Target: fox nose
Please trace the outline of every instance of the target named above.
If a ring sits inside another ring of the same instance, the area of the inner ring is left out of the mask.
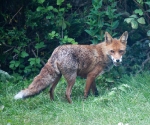
[[[119,59],[115,61],[117,62],[117,63],[121,61]]]

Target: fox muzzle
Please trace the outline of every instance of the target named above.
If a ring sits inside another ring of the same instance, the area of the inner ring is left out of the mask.
[[[115,66],[119,66],[122,62],[122,56],[118,59],[119,58],[115,59],[112,55],[111,58],[113,62],[113,63]]]

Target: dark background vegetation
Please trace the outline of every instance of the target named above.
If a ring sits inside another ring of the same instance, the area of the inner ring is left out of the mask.
[[[105,31],[107,31],[114,37],[118,37],[125,31],[129,32],[128,46],[126,55],[123,60],[123,66],[118,68],[115,67],[115,70],[113,74],[118,74],[115,76],[120,77],[120,74],[135,74],[140,72],[144,70],[150,70],[149,56],[150,52],[149,44],[150,32],[150,0],[1,0],[0,9],[0,69],[20,78],[32,77],[36,75],[47,61],[54,49],[58,46],[62,44],[95,44],[103,41]]]

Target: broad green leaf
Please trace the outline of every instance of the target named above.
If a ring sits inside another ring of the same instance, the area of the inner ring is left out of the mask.
[[[65,10],[65,8],[61,8],[60,7],[59,12],[64,12]]]
[[[118,27],[119,23],[119,21],[117,19],[116,21],[112,23],[112,29],[116,29]]]
[[[36,63],[39,64],[40,64],[40,58],[36,58]]]
[[[44,42],[39,42],[41,43],[37,43],[35,46],[36,49],[39,49],[45,47]]]
[[[62,29],[66,29],[66,24],[64,20],[62,24]]]
[[[31,66],[35,64],[35,59],[37,58],[31,58],[27,61],[30,61],[30,64]]]
[[[65,0],[57,0],[57,5],[61,5],[64,1]]]
[[[25,58],[26,57],[30,55],[24,51],[21,52],[21,57]]]
[[[135,9],[137,10],[133,11],[141,16],[143,15],[143,11],[140,9]]]
[[[138,24],[137,21],[133,20],[132,22],[131,20],[131,26],[133,29],[137,29],[138,28]]]
[[[132,20],[134,20],[134,18],[127,18],[123,20],[129,24],[130,23],[131,23]]]
[[[93,31],[91,30],[85,30],[90,36],[94,36],[95,35]]]
[[[48,5],[47,10],[53,10],[53,6],[49,6]]]
[[[58,11],[58,9],[54,8],[53,7],[53,11],[57,13]]]
[[[150,36],[150,30],[148,30],[147,35],[148,36]]]
[[[45,8],[38,6],[40,7],[37,7],[36,11],[38,11],[38,12],[44,9]]]
[[[132,18],[138,18],[138,16],[134,14],[134,15],[129,16]]]
[[[46,19],[51,19],[53,17],[50,16],[46,16]]]
[[[9,68],[13,69],[15,66],[14,64],[11,64],[10,63]]]
[[[25,67],[24,72],[27,73],[31,71],[31,68],[29,67]]]
[[[67,4],[67,8],[72,8],[72,5],[71,4]]]
[[[143,4],[143,0],[137,0],[138,3]]]
[[[12,50],[17,53],[17,54],[21,52],[20,51],[16,49]]]
[[[35,61],[35,58],[31,58],[29,59],[27,60],[29,61]]]
[[[45,0],[38,0],[38,3],[42,4]]]
[[[16,61],[15,63],[15,67],[18,67],[20,65],[20,61]]]
[[[146,2],[144,3],[150,6],[150,2]]]
[[[9,63],[11,64],[15,64],[15,61],[13,60]]]
[[[145,24],[145,19],[142,17],[137,20],[140,24]]]
[[[104,25],[104,20],[103,19],[99,19],[98,22],[98,28],[102,28]]]

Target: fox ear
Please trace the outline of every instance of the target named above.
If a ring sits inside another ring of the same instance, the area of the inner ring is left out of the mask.
[[[125,31],[120,38],[120,41],[125,44],[127,43],[128,36],[128,32],[126,31]]]
[[[108,42],[108,44],[112,42],[112,38],[110,34],[107,32],[105,32],[105,40],[107,44]]]

